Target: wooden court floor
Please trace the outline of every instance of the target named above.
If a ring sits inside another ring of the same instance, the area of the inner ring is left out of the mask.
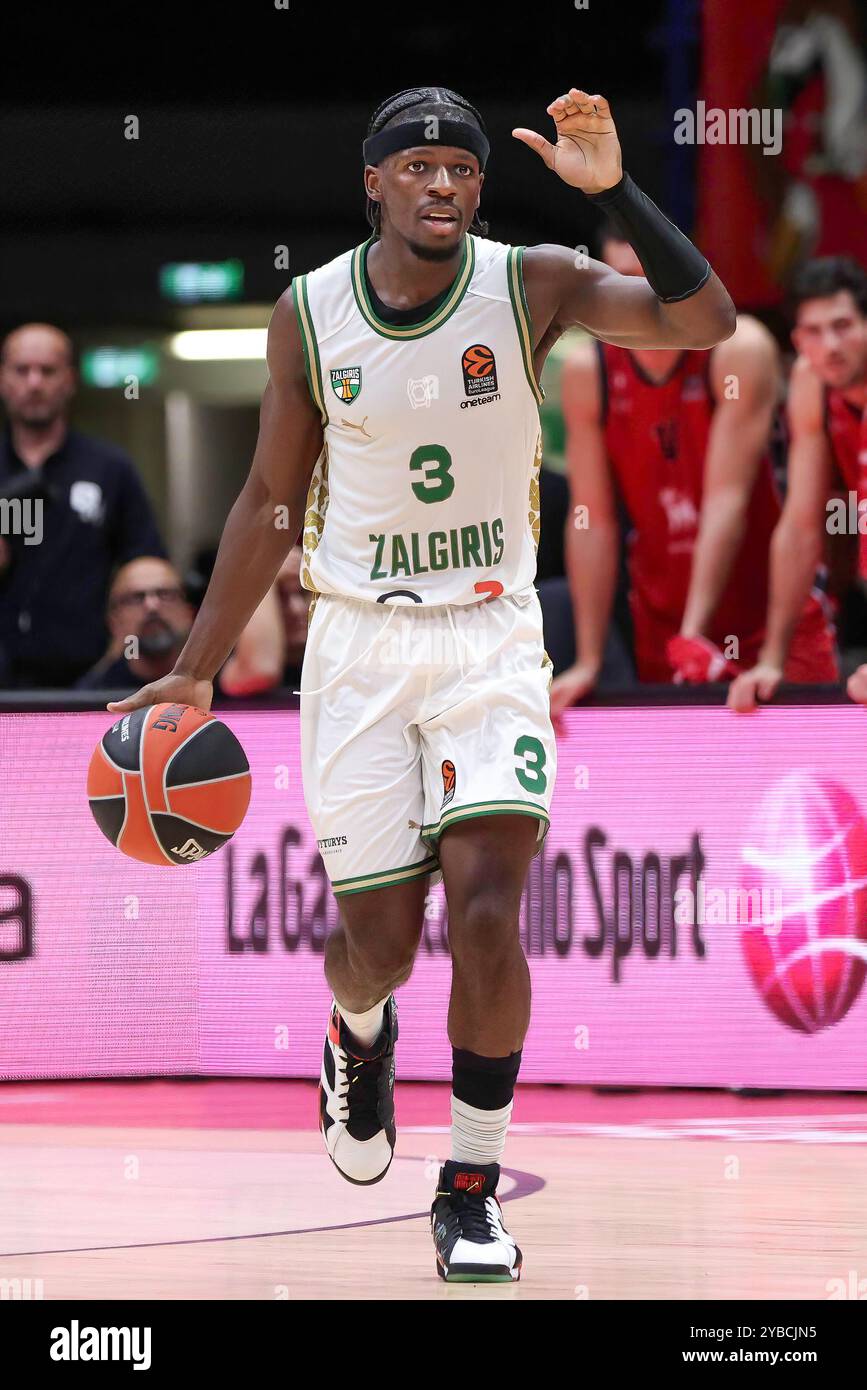
[[[867,1096],[746,1100],[720,1093],[667,1092],[624,1096],[539,1087],[519,1093],[501,1189],[507,1224],[524,1252],[525,1276],[513,1286],[445,1285],[436,1277],[427,1217],[438,1165],[448,1154],[448,1090],[442,1086],[404,1086],[397,1154],[385,1181],[367,1190],[346,1185],[331,1166],[313,1127],[315,1088],[304,1083],[239,1081],[8,1083],[0,1084],[0,1297],[111,1299],[735,1299],[807,1299],[867,1295]]]

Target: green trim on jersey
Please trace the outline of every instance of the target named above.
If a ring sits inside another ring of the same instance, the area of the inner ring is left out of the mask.
[[[526,376],[538,405],[544,400],[545,394],[536,376],[533,363],[532,332],[531,321],[523,284],[523,247],[510,247],[507,254],[508,260],[508,286],[520,344]]]
[[[440,868],[436,855],[430,855],[426,858],[414,864],[397,869],[387,870],[367,875],[356,876],[348,879],[332,881],[331,888],[337,897],[389,886],[429,874]]]
[[[533,816],[545,823],[545,834],[550,824],[549,817],[545,809],[534,803],[512,800],[501,800],[488,802],[472,803],[444,813],[437,822],[421,827],[421,838],[433,848],[436,842],[447,827],[455,822],[491,814],[520,814]]]
[[[351,265],[352,286],[357,306],[368,324],[381,336],[398,341],[412,340],[425,336],[440,327],[455,312],[463,298],[471,281],[475,265],[475,250],[472,235],[465,234],[461,265],[448,296],[431,316],[417,324],[400,326],[386,324],[376,315],[369,297],[364,272],[364,260],[367,249],[374,240],[373,236],[354,250]]]
[[[323,426],[329,423],[322,384],[321,367],[317,342],[310,312],[307,288],[307,275],[295,276],[292,282],[293,300],[300,332],[305,365],[305,372],[311,396],[321,416]]]

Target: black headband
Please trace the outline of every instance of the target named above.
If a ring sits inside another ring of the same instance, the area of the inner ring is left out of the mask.
[[[433,113],[393,126],[366,138],[363,144],[363,157],[366,164],[376,165],[387,156],[400,150],[428,145],[451,146],[467,150],[476,156],[483,171],[490,151],[488,139],[479,127],[461,119],[442,118]],[[432,121],[437,134],[433,137],[430,131]]]

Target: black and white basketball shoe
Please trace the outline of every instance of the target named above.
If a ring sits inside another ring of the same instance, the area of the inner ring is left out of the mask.
[[[444,1280],[452,1282],[510,1282],[521,1279],[522,1253],[503,1224],[501,1207],[496,1192],[500,1171],[499,1164],[480,1165],[448,1160],[440,1171],[436,1195],[431,1210],[431,1226],[436,1252],[437,1272]]]
[[[394,1047],[398,1035],[397,1012],[394,996],[390,996],[383,1009],[384,1021],[380,1034],[370,1047],[363,1047],[353,1039],[334,1001],[325,1042],[319,1089],[319,1122],[328,1153],[341,1175],[353,1184],[368,1185],[381,1181],[391,1164],[396,1138],[394,1103]]]

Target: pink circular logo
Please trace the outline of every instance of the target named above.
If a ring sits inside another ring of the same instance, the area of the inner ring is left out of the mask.
[[[838,783],[807,771],[792,771],[770,786],[753,817],[742,853],[741,886],[762,909],[751,912],[750,923],[742,933],[742,945],[749,970],[769,1009],[786,1025],[811,1034],[843,1019],[860,992],[867,972],[867,824],[853,796]]]

